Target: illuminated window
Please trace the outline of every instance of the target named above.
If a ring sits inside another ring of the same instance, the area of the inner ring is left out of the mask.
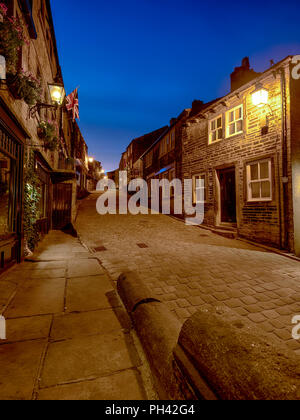
[[[243,132],[243,105],[241,105],[227,112],[226,117],[226,137],[230,137],[239,134]]]
[[[247,165],[247,174],[248,196],[248,201],[272,201],[272,166],[271,159],[267,159]]]
[[[223,137],[223,129],[222,116],[220,116],[209,122],[209,143],[213,143],[222,139]]]
[[[205,174],[202,174],[198,175],[194,175],[193,178],[193,200],[194,204],[198,204],[205,203],[206,201],[206,176]]]

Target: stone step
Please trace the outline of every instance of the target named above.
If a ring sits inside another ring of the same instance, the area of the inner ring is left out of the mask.
[[[221,228],[213,228],[211,229],[212,233],[218,234],[220,236],[231,239],[235,239],[238,237],[237,230],[233,228],[231,229],[224,229],[223,227]]]

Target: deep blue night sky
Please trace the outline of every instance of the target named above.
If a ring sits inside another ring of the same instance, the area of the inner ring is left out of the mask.
[[[226,94],[229,89],[229,76],[235,66],[240,65],[243,56],[250,56],[251,66],[257,71],[264,71],[269,65],[270,59],[278,61],[290,54],[300,54],[300,1],[244,1],[148,0],[116,0],[112,1],[96,0],[51,0],[59,52],[67,93],[79,86],[80,114],[80,126],[89,147],[89,154],[102,162],[105,170],[112,170],[118,167],[121,153],[133,138],[168,124],[169,120],[190,106],[194,98],[207,101]]]

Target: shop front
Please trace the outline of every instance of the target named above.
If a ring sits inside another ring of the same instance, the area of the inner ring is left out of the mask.
[[[23,183],[23,143],[25,139],[21,131],[8,116],[0,104],[0,273],[14,263],[21,261],[22,255],[22,243],[23,239],[22,228],[22,205]]]

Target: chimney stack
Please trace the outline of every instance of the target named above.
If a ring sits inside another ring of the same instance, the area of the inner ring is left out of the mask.
[[[231,75],[231,92],[232,92],[251,81],[252,80],[260,75],[260,73],[256,73],[253,69],[250,68],[250,64],[249,57],[245,57],[242,61],[242,65],[240,67],[236,67],[234,71]]]
[[[202,109],[204,104],[204,102],[200,100],[194,100],[192,103],[192,109],[190,115],[191,116],[197,115]]]

